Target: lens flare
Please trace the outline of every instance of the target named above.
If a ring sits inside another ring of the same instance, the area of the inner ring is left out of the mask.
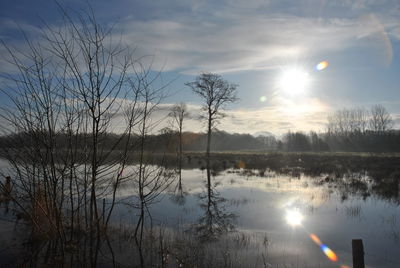
[[[317,69],[315,70],[321,71],[327,68],[329,64],[327,61],[323,61],[319,63],[318,63],[315,68]]]
[[[322,243],[318,237],[314,234],[311,234],[309,235],[310,237],[316,244],[321,245]]]
[[[338,259],[337,255],[329,248],[325,245],[323,243],[320,247],[321,249],[324,253],[331,261],[336,262]]]
[[[338,259],[337,255],[328,247],[324,244],[322,244],[321,240],[314,234],[310,234],[309,236],[321,249],[324,253],[331,261],[336,262]]]
[[[267,98],[265,97],[267,96],[261,96],[259,100],[261,101],[259,102],[265,102]]]

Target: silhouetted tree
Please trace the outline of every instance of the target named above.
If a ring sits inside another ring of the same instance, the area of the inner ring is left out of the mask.
[[[284,136],[285,147],[287,151],[310,151],[311,149],[310,141],[306,135],[300,132],[294,132],[296,133],[289,132]]]
[[[214,127],[218,119],[222,117],[221,108],[227,103],[231,103],[236,101],[237,85],[230,83],[223,79],[220,75],[212,73],[203,73],[198,76],[194,82],[189,82],[185,84],[191,88],[195,94],[199,95],[203,99],[204,103],[202,108],[205,113],[205,117],[207,120],[207,139],[206,156],[209,160],[210,153],[210,149],[212,128]]]
[[[223,116],[220,109],[227,103],[235,102],[237,99],[236,95],[237,85],[231,84],[222,78],[220,75],[211,73],[203,73],[193,82],[189,82],[184,85],[190,86],[193,91],[203,99],[204,103],[202,108],[205,113],[205,117],[207,120],[207,139],[206,154],[207,176],[207,182],[209,190],[211,186],[210,161],[210,155],[211,135],[213,126],[215,126],[217,120]]]
[[[385,107],[379,104],[372,106],[370,113],[371,113],[370,122],[369,120],[370,129],[373,131],[380,132],[384,132],[392,128],[393,126],[393,121],[390,115],[387,111]]]
[[[319,138],[318,134],[312,131],[309,136],[310,136],[310,140],[311,150],[315,152],[324,151],[329,151],[329,147],[327,143],[320,137]]]
[[[26,37],[27,49],[22,51],[18,48],[2,43],[8,54],[8,63],[14,67],[14,72],[4,75],[0,89],[8,99],[0,108],[0,130],[7,138],[8,144],[3,144],[0,153],[8,162],[13,173],[15,194],[12,198],[18,209],[31,224],[34,231],[56,241],[56,248],[63,250],[69,245],[84,245],[85,249],[80,252],[92,267],[96,267],[100,248],[108,229],[108,224],[116,202],[116,192],[122,181],[127,179],[125,174],[128,154],[132,154],[136,141],[140,141],[140,158],[143,158],[143,145],[151,124],[148,116],[155,106],[151,84],[157,82],[159,76],[150,77],[150,68],[143,68],[139,60],[134,60],[133,51],[114,38],[112,29],[99,24],[92,10],[75,13],[77,18],[73,18],[59,5],[64,24],[59,27],[46,26],[37,40],[32,40]],[[150,173],[141,164],[139,172],[132,174],[132,181],[139,181],[140,202],[138,207],[148,206],[158,195],[169,177]],[[122,135],[110,135],[112,128],[121,115],[126,121],[121,126]],[[124,148],[116,155],[109,157],[119,147]],[[135,140],[135,129],[140,138]],[[103,210],[99,205],[99,201],[103,201]],[[84,267],[86,263],[78,263]]]
[[[182,143],[183,127],[183,123],[184,119],[188,117],[188,113],[186,105],[187,104],[181,103],[180,104],[174,105],[169,115],[171,119],[171,124],[173,128],[177,129],[179,138],[178,143],[179,143],[178,156],[178,165],[180,178],[181,178],[182,160]]]
[[[396,151],[397,149],[398,133],[392,131],[393,121],[390,115],[382,105],[374,105],[369,112],[365,108],[343,109],[337,111],[328,117],[328,130],[324,138],[326,143],[328,143],[331,150],[350,151],[372,151],[376,152],[391,151]]]
[[[332,115],[328,116],[328,132],[331,133],[345,135],[356,132],[360,133],[364,133],[367,129],[368,123],[368,112],[363,108],[355,108],[353,109],[343,109],[335,111]]]

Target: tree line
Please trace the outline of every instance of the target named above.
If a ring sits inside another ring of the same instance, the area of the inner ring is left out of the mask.
[[[305,152],[309,151],[318,152],[335,152],[339,151],[350,152],[400,152],[400,131],[393,129],[394,122],[391,116],[383,105],[378,104],[372,106],[369,110],[362,108],[342,109],[336,111],[327,117],[327,127],[325,132],[319,133],[312,131],[308,133],[287,131],[280,139],[272,135],[255,137],[248,134],[232,134],[222,131],[213,131],[213,140],[210,145],[213,150],[222,151],[238,151],[242,150],[255,151],[290,151]],[[203,133],[183,133],[181,137],[184,140],[183,145],[184,150],[191,151],[203,150],[205,143],[205,138]],[[161,135],[169,146],[169,150],[173,150],[174,146],[174,128],[165,130]],[[157,135],[153,138],[157,141]],[[166,138],[167,135],[170,139]]]
[[[279,138],[273,135],[263,136],[254,136],[249,134],[231,133],[214,129],[212,132],[212,139],[210,142],[210,151],[239,151],[272,152],[280,151],[297,152],[400,152],[400,130],[390,129],[383,131],[374,131],[367,129],[363,132],[358,131],[346,132],[329,132],[317,133],[313,131],[308,132],[290,131]],[[177,154],[178,159],[178,165],[181,160],[183,153],[192,151],[196,152],[205,151],[208,137],[207,133],[197,133],[184,131],[184,121],[182,121],[182,126],[175,129],[172,127],[162,129],[158,134],[146,134],[146,141],[143,145],[144,151],[148,152]],[[134,133],[128,137],[124,134],[108,133],[101,134],[101,141],[98,145],[101,152],[116,151],[123,151],[129,142],[129,148],[138,148],[141,136]],[[0,137],[0,147],[24,147],[28,137],[33,134],[25,133],[15,133],[11,135]],[[88,134],[80,133],[75,138],[78,148],[83,148],[91,144]],[[61,148],[68,148],[68,134],[59,132],[55,137],[57,145]],[[39,136],[44,135],[36,133]]]

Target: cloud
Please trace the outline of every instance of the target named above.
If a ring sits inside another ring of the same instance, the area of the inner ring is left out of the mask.
[[[391,114],[391,115],[393,119],[394,127],[395,129],[399,129],[400,127],[400,114]]]
[[[253,134],[262,131],[268,131],[278,135],[282,134],[290,130],[295,131],[307,131],[312,130],[319,131],[323,131],[325,126],[326,116],[331,110],[330,107],[320,101],[321,100],[310,98],[306,98],[300,101],[296,100],[288,99],[281,97],[275,97],[267,107],[256,109],[241,109],[227,112],[232,118],[227,117],[221,124],[223,129],[227,129],[231,132],[248,133]],[[235,123],[240,122],[240,124]]]
[[[212,1],[177,1],[173,0],[166,3],[144,3],[141,12],[147,16],[138,16],[125,15],[114,27],[115,38],[135,48],[138,56],[149,55],[156,56],[143,59],[153,63],[153,68],[158,70],[173,71],[190,74],[197,74],[202,71],[223,72],[234,72],[248,70],[275,69],[284,62],[304,58],[308,59],[360,46],[367,46],[377,51],[383,50],[386,57],[391,58],[389,37],[400,39],[400,24],[394,15],[357,15],[351,18],[339,15],[332,11],[327,17],[303,15],[304,5],[315,8],[317,1],[300,2],[292,1],[268,1],[258,0],[246,1],[245,5],[239,0],[226,0],[221,4],[217,4]],[[358,1],[356,6],[353,1],[342,0],[323,2],[326,10],[336,6],[346,9],[366,9],[378,6],[377,2],[369,0]],[[5,19],[1,24],[0,35],[14,31],[17,24]],[[35,35],[40,30],[28,24],[20,23],[22,29]],[[387,6],[396,6],[393,1],[385,1]],[[50,27],[59,27],[55,23]],[[166,9],[169,15],[162,11]]]
[[[1,29],[0,27],[1,32],[23,32],[29,36],[40,35],[41,33],[41,29],[39,28],[24,22],[20,22],[14,21],[10,19],[0,19],[0,21]],[[4,35],[5,38],[8,35]]]
[[[338,0],[334,1],[329,1],[330,3],[329,4],[333,6],[339,6],[345,8],[350,8],[351,10],[360,11],[370,11],[379,8],[391,6],[397,8],[399,8],[399,2],[395,0],[356,0],[358,1],[350,0]]]
[[[252,17],[233,16],[227,15],[220,15],[220,20],[217,22],[195,18],[182,17],[173,19],[157,19],[142,21],[131,19],[126,19],[118,25],[119,30],[123,31],[123,39],[126,43],[135,44],[140,52],[147,55],[155,55],[159,62],[158,67],[164,66],[165,70],[178,70],[188,73],[197,73],[204,70],[218,72],[222,72],[273,68],[284,60],[315,56],[345,50],[352,47],[361,46],[373,46],[370,36],[377,36],[377,43],[382,37],[382,33],[385,29],[384,24],[379,24],[375,16],[370,16],[354,19],[348,19],[338,18],[326,19],[277,14],[268,16],[256,15]],[[398,22],[386,22],[395,31],[393,24],[398,25]]]
[[[326,116],[332,110],[318,99],[308,99],[302,100],[302,104],[300,105],[294,101],[282,98],[278,98],[273,101],[273,105],[261,108],[253,109],[223,110],[225,116],[218,121],[217,128],[232,133],[245,133],[254,134],[267,131],[277,135],[283,134],[290,130],[293,131],[307,131],[311,130],[318,131],[325,131],[325,126]],[[152,124],[151,133],[157,133],[162,129],[166,127],[170,127],[168,114],[174,104],[170,103],[164,103],[158,105],[151,115],[150,124]],[[206,120],[200,120],[199,118],[202,111],[200,105],[192,104],[187,104],[187,109],[191,116],[184,121],[184,131],[201,132],[206,132]],[[124,131],[125,125],[122,114],[118,114],[112,121],[113,126],[109,127],[116,132]],[[129,102],[121,99],[122,107]]]

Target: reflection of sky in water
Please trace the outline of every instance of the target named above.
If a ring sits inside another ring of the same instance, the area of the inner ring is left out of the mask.
[[[325,186],[318,186],[314,182],[319,179],[303,177],[295,178],[266,172],[264,178],[251,173],[241,174],[227,170],[212,178],[213,184],[217,183],[216,190],[227,200],[225,204],[227,212],[233,212],[238,216],[235,222],[237,229],[249,237],[249,242],[253,245],[254,255],[259,254],[265,250],[263,243],[267,240],[266,258],[273,267],[325,267],[340,267],[344,265],[351,266],[352,261],[351,252],[351,239],[362,238],[364,243],[366,267],[400,267],[398,256],[400,249],[400,206],[371,196],[364,200],[359,197],[350,196],[342,202],[341,195],[336,189]],[[154,224],[162,223],[167,226],[172,227],[180,226],[183,230],[197,221],[202,213],[199,204],[199,194],[205,191],[206,170],[182,170],[182,183],[185,194],[185,204],[180,205],[173,201],[173,192],[178,182],[174,182],[170,188],[170,193],[161,195],[161,201],[150,207]],[[116,222],[132,222],[135,218],[136,210],[122,205],[117,208],[114,215]],[[294,226],[287,223],[287,211],[296,211],[301,214],[303,218],[300,225]],[[338,262],[333,262],[327,259],[322,250],[327,249],[323,246],[329,247],[338,256]],[[128,183],[119,192],[119,197],[128,198],[134,192]],[[322,241],[320,246],[313,240],[311,234],[315,234]],[[6,224],[0,224],[0,227],[12,228]],[[247,256],[253,252],[246,252]]]
[[[235,213],[239,216],[236,221],[237,229],[248,234],[259,234],[268,238],[268,257],[269,263],[297,267],[340,267],[340,265],[351,265],[351,239],[363,238],[367,267],[400,267],[397,258],[400,251],[400,207],[370,196],[366,200],[350,196],[347,200],[341,201],[340,195],[323,186],[315,186],[312,178],[293,178],[271,174],[261,177],[254,175],[242,175],[225,171],[212,179],[219,184],[216,188],[226,200],[227,210]],[[155,220],[164,222],[169,226],[185,226],[196,221],[201,213],[199,209],[197,194],[205,190],[205,184],[206,172],[199,170],[182,170],[183,189],[187,193],[184,205],[180,206],[172,202],[172,197],[164,194],[162,201],[152,206],[152,215]],[[324,244],[335,252],[339,259],[336,263],[329,261],[314,242],[310,239],[309,234],[317,234]],[[287,224],[285,217],[287,209],[296,210],[304,217],[300,226],[295,227]],[[126,217],[123,211],[118,211],[119,217]],[[125,188],[123,195],[130,192]]]

